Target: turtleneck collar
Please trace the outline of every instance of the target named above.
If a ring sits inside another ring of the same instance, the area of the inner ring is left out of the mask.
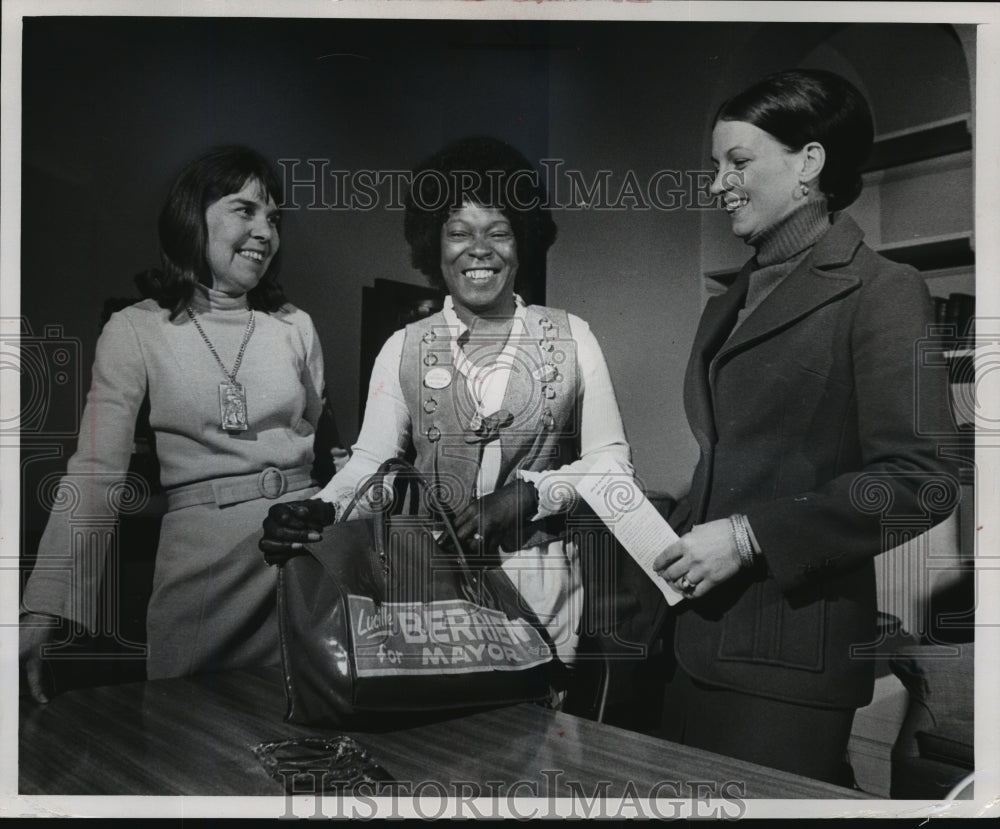
[[[191,304],[194,309],[203,313],[211,311],[246,311],[249,306],[247,295],[234,297],[220,291],[208,287],[202,284],[197,284],[192,297]]]
[[[765,267],[787,261],[813,246],[829,229],[831,225],[825,199],[807,202],[773,226],[748,239],[748,243],[756,249],[756,262],[759,267]]]

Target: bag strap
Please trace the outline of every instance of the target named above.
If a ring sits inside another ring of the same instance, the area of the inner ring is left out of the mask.
[[[362,483],[337,520],[338,523],[346,521],[359,504],[362,498],[377,486],[381,492],[385,492],[384,479],[389,473],[396,471],[396,467],[403,467],[402,471],[408,472],[412,477],[415,483],[423,484],[426,489],[430,487],[421,474],[413,465],[401,458],[391,458],[382,462],[376,472],[371,475]],[[391,499],[384,509],[380,507],[379,511],[384,511],[395,504]]]
[[[338,521],[345,521],[365,495],[376,488],[381,492],[386,492],[385,479],[391,473],[407,476],[417,483],[419,489],[423,491],[428,507],[438,514],[453,545],[460,565],[467,576],[471,576],[472,572],[456,532],[449,509],[438,500],[436,490],[420,471],[409,462],[401,458],[391,458],[382,462],[376,472],[371,475],[357,491],[342,514]],[[391,499],[381,508],[376,510],[374,518],[374,537],[375,551],[381,561],[386,561],[386,543],[387,535],[386,516],[393,504]]]

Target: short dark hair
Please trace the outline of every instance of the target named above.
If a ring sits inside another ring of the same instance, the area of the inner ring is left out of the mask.
[[[517,284],[531,285],[544,271],[546,253],[555,240],[557,228],[547,204],[546,193],[537,171],[520,151],[500,140],[489,136],[474,136],[458,140],[429,157],[415,168],[405,202],[404,235],[410,247],[412,265],[425,275],[432,286],[442,288],[444,284],[441,268],[441,230],[453,210],[460,209],[464,200],[500,210],[510,222],[517,246],[518,262]]]
[[[725,102],[717,112],[713,125],[721,121],[744,121],[764,130],[790,150],[797,151],[810,142],[817,142],[824,147],[826,158],[818,186],[826,196],[830,212],[842,209],[853,203],[862,190],[861,168],[871,152],[874,133],[872,115],[868,103],[856,87],[840,75],[824,70],[792,69],[772,74]]]
[[[160,276],[158,302],[176,314],[190,302],[196,283],[211,284],[211,276],[207,262],[208,232],[206,222],[206,210],[211,204],[227,195],[239,192],[249,182],[257,182],[264,196],[280,205],[283,199],[281,182],[267,160],[253,149],[240,145],[225,145],[212,148],[187,164],[174,180],[160,214],[158,224],[160,252],[164,273]],[[280,247],[261,281],[247,294],[250,307],[264,311],[275,311],[287,302],[278,280]]]

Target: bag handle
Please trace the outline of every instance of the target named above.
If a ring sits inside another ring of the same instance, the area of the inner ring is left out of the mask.
[[[451,510],[439,501],[434,489],[423,474],[409,462],[401,458],[390,458],[383,462],[358,490],[338,521],[345,521],[364,496],[375,487],[384,488],[385,477],[393,472],[407,476],[414,480],[427,498],[429,507],[439,514],[456,552],[459,563],[466,580],[466,588],[470,599],[483,592],[492,596],[492,602],[510,618],[526,618],[552,648],[548,632],[532,611],[524,609],[515,597],[519,593],[507,573],[500,568],[489,570],[490,578],[481,578],[470,566],[456,532],[451,516]],[[388,533],[386,522],[387,509],[378,509],[374,518],[374,550],[377,560],[371,563],[376,567],[387,561],[386,548]]]
[[[429,507],[439,515],[457,554],[460,565],[467,576],[476,579],[471,570],[451,519],[450,509],[440,503],[434,489],[421,472],[409,462],[401,458],[391,458],[382,462],[377,471],[370,476],[355,494],[338,520],[345,521],[365,495],[376,487],[384,491],[386,475],[394,473],[411,477],[423,491]],[[377,509],[374,518],[374,536],[375,550],[381,562],[386,560],[386,540],[387,536],[386,517],[387,509]]]
[[[400,471],[408,474],[418,483],[429,489],[428,484],[421,473],[410,463],[401,458],[390,458],[381,463],[375,473],[371,474],[359,487],[337,520],[338,523],[348,520],[349,516],[358,506],[363,497],[376,487],[383,488],[385,477],[393,471]]]

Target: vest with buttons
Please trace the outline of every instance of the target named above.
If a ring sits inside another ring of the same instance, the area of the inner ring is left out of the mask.
[[[517,470],[542,471],[557,468],[579,457],[578,370],[576,348],[565,311],[534,305],[525,307],[521,337],[515,324],[512,334],[518,344],[501,410],[509,413],[509,423],[498,428],[502,456],[496,488],[514,482]],[[404,397],[411,416],[412,441],[417,455],[413,465],[436,484],[438,496],[455,510],[474,500],[484,435],[475,431],[476,404],[468,389],[465,376],[454,366],[451,345],[451,331],[441,311],[406,327],[399,377]],[[561,535],[564,522],[557,517],[553,520],[530,522],[521,535],[521,548],[543,543]]]

